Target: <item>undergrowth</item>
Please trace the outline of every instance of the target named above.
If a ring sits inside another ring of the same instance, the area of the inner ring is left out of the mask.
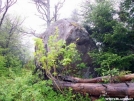
[[[66,90],[65,89],[64,94],[58,91],[55,91],[52,86],[52,81],[50,80],[43,80],[39,79],[37,75],[32,75],[32,71],[31,70],[23,69],[10,69],[12,68],[6,70],[9,70],[7,71],[9,75],[0,76],[0,101],[89,101],[91,100],[87,97],[84,97],[79,94],[76,94],[72,93],[72,90]]]

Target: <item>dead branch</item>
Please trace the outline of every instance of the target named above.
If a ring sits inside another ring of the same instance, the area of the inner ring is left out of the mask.
[[[1,12],[0,13],[4,12],[3,13],[3,14],[0,21],[0,29],[1,27],[1,26],[5,17],[6,14],[9,8],[17,2],[17,0],[6,0],[6,5],[5,3],[4,7],[1,8]]]
[[[62,8],[65,1],[66,0],[60,1],[56,4],[55,3],[54,10],[54,11],[51,10],[50,7],[51,9],[50,0],[33,0],[33,1],[35,4],[38,12],[41,14],[40,18],[44,20],[47,24],[47,27],[49,27],[52,21],[57,21],[58,17],[59,10]],[[51,14],[53,11],[53,15]]]

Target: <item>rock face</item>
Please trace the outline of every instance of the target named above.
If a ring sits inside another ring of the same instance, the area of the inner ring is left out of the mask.
[[[77,46],[78,51],[83,54],[82,55],[81,58],[82,58],[82,62],[86,63],[87,64],[87,68],[83,69],[82,72],[84,78],[88,78],[91,75],[95,76],[94,75],[94,69],[92,65],[92,61],[88,54],[88,52],[93,50],[97,48],[95,43],[90,36],[89,33],[88,34],[84,28],[83,28],[77,23],[69,19],[63,19],[61,20],[60,20],[51,25],[46,31],[46,32],[41,35],[41,37],[44,41],[45,44],[47,44],[48,39],[50,35],[54,34],[56,28],[58,27],[59,31],[59,38],[65,40],[67,44],[69,44],[73,42],[75,42]],[[78,39],[80,40],[77,40]]]

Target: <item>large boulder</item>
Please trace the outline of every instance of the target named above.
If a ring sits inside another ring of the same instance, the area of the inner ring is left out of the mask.
[[[41,35],[41,37],[44,41],[44,44],[47,44],[48,39],[50,35],[54,34],[56,28],[60,29],[59,30],[59,38],[65,40],[67,44],[69,44],[75,42],[77,46],[77,50],[82,54],[81,59],[82,57],[82,62],[86,63],[87,64],[87,68],[82,70],[82,74],[84,78],[88,78],[91,74],[93,76],[95,75],[94,68],[92,65],[92,60],[88,54],[88,52],[89,52],[97,48],[95,43],[92,38],[91,38],[89,33],[82,27],[77,23],[70,19],[63,19],[61,20],[60,20],[51,25],[46,31],[46,32]],[[78,39],[80,40],[77,40]]]

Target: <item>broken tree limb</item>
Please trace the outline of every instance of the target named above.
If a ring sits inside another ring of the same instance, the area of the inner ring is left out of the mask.
[[[77,83],[94,83],[105,82],[105,80],[109,80],[108,79],[113,81],[116,82],[123,82],[130,81],[134,79],[134,74],[127,74],[129,75],[116,76],[110,77],[112,76],[106,76],[100,77],[89,79],[84,79],[75,77],[67,76],[63,76],[59,75],[60,79],[64,81],[67,81]]]
[[[89,94],[90,96],[94,96],[99,97],[99,96],[112,97],[118,97],[125,98],[127,96],[129,98],[134,98],[134,83],[126,83],[128,84],[124,83],[110,84],[104,84],[88,83],[75,83],[60,81],[56,81],[55,80],[56,84],[54,82],[54,87],[58,89],[56,85],[62,89],[65,89],[72,88],[73,91],[80,93]]]

